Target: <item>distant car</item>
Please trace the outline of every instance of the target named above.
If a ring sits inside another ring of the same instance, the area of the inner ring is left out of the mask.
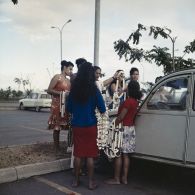
[[[51,103],[52,99],[51,100],[51,95],[50,95],[45,92],[34,92],[32,93],[25,98],[24,98],[20,100],[19,101],[19,109],[22,110],[30,108],[34,108],[36,112],[38,112],[43,108],[49,108],[51,107]]]

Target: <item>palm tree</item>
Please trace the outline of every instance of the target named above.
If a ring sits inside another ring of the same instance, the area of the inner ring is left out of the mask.
[[[29,84],[29,80],[28,79],[26,80],[22,80],[22,84],[23,84],[24,91],[26,91],[25,86]]]
[[[16,77],[15,79],[14,77],[14,82],[18,84],[18,92],[20,90],[20,86],[22,82],[22,79]]]

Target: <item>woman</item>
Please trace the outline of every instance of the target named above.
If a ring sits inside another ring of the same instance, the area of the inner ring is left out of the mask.
[[[101,69],[99,66],[94,66],[95,77],[97,86],[101,93],[105,90],[103,89],[108,86],[111,82],[117,78],[118,72],[117,72],[113,75],[114,76],[107,79],[108,80],[101,81],[98,79],[102,76]]]
[[[60,111],[60,93],[64,91],[70,91],[70,80],[66,77],[69,76],[69,78],[72,74],[72,72],[74,65],[70,62],[68,62],[64,60],[61,63],[61,74],[56,74],[52,79],[50,82],[47,92],[52,95],[51,114],[48,121],[48,129],[52,129],[53,130],[53,134],[54,146],[56,153],[59,149],[59,136],[60,130],[65,129],[65,128],[67,124],[67,117],[66,113],[62,118]]]
[[[120,149],[121,153],[121,155],[120,156],[115,158],[114,161],[114,178],[106,181],[107,184],[120,184],[122,181],[123,185],[128,183],[127,178],[128,178],[129,164],[130,164],[129,155],[135,152],[135,128],[134,119],[137,112],[137,108],[139,103],[138,101],[142,96],[142,92],[141,94],[139,83],[132,79],[128,85],[128,97],[122,104],[119,108],[118,113],[118,115],[115,122],[115,126],[118,126],[121,122],[123,126],[123,132],[122,145]],[[121,171],[121,167],[122,169],[122,177],[120,181]]]
[[[124,72],[121,70],[117,70],[117,78],[114,79],[111,83],[108,88],[108,92],[110,96],[110,97],[112,100],[115,93],[116,91],[117,93],[117,97],[119,97],[119,101],[120,103],[118,104],[121,104],[125,99],[126,92],[124,91],[126,91],[125,78]],[[113,107],[113,103],[115,102],[113,102],[108,106],[110,108],[108,109],[112,109]],[[117,84],[118,82],[118,86]]]
[[[72,185],[73,187],[77,187],[80,183],[79,176],[81,165],[81,158],[87,158],[87,162],[88,172],[89,181],[88,188],[92,190],[96,188],[97,186],[93,180],[94,166],[94,162],[93,158],[98,156],[98,152],[97,143],[96,138],[97,140],[97,120],[95,114],[95,109],[98,108],[101,113],[104,113],[106,110],[104,102],[102,96],[95,83],[95,79],[94,70],[91,63],[85,62],[79,69],[76,77],[73,82],[68,99],[67,106],[67,111],[72,114],[72,121],[71,121],[73,132],[73,141],[74,149],[73,154],[75,158],[74,163],[75,175],[75,179]]]
[[[130,71],[130,80],[133,80],[138,81],[139,79],[139,71],[136,67],[132,67]]]

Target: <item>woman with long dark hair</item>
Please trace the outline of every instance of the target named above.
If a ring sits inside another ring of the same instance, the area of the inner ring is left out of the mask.
[[[104,113],[106,110],[103,98],[95,83],[94,69],[91,63],[85,62],[79,69],[76,77],[73,81],[72,85],[68,99],[67,107],[67,111],[72,114],[72,121],[71,121],[73,132],[73,141],[74,149],[73,154],[75,158],[74,163],[75,175],[75,179],[72,185],[76,187],[80,184],[79,175],[81,167],[81,162],[82,158],[87,158],[87,162],[89,181],[89,189],[94,190],[97,186],[93,180],[94,168],[94,162],[93,158],[97,157],[98,153],[97,140],[96,142],[97,136],[97,120],[95,114],[95,109],[98,108],[101,113]]]

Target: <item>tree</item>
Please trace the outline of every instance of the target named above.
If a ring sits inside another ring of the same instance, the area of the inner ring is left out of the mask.
[[[195,51],[195,40],[194,40],[187,46],[185,48],[183,52],[184,53],[182,57],[176,56],[176,58],[174,54],[175,48],[175,42],[177,38],[178,37],[172,37],[171,34],[171,30],[165,27],[163,28],[159,27],[151,26],[148,28],[141,24],[138,24],[138,29],[132,33],[130,35],[126,41],[124,41],[120,39],[114,42],[114,47],[115,51],[119,56],[120,60],[123,56],[127,62],[128,61],[133,64],[136,60],[140,62],[141,60],[145,60],[150,63],[154,62],[155,63],[159,66],[163,66],[164,72],[165,74],[173,71],[182,69],[195,67],[195,61],[192,59],[186,59],[182,58],[187,54],[192,53]],[[169,48],[165,47],[164,48],[158,47],[154,45],[152,49],[148,50],[141,49],[135,48],[130,46],[131,40],[133,45],[138,45],[142,36],[141,32],[146,31],[149,30],[149,36],[153,36],[154,39],[157,39],[159,36],[165,39],[170,39],[172,43],[172,55],[169,51]]]
[[[29,85],[29,80],[28,79],[26,80],[22,80],[22,84],[23,84],[24,91],[26,91],[26,90],[25,86],[28,85]]]
[[[22,82],[22,77],[21,79],[16,77],[15,79],[14,77],[14,82],[18,84],[18,92],[20,90],[20,86]]]
[[[29,90],[31,90],[31,83],[29,79],[26,79],[26,80],[21,77],[22,78],[16,78],[18,77],[14,78],[14,82],[18,84],[18,92],[20,90],[20,86],[22,83],[24,92],[27,92],[26,87],[28,84],[30,88]]]
[[[11,95],[11,90],[12,92],[10,85],[5,91],[5,98],[8,99]]]

